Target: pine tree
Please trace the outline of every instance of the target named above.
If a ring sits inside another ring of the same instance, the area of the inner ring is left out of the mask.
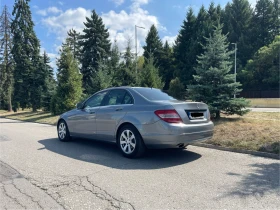
[[[272,42],[275,37],[276,34],[272,33],[278,30],[279,32],[279,25],[277,25],[277,21],[279,23],[273,16],[273,10],[274,12],[273,3],[271,0],[258,0],[255,9],[252,21],[252,25],[251,27],[253,28],[252,33],[252,38],[254,49],[253,51],[255,52],[260,48],[263,46],[266,46]]]
[[[97,91],[98,88],[96,82],[96,74],[98,70],[100,60],[104,61],[107,60],[110,53],[111,45],[109,38],[108,28],[106,29],[101,17],[99,17],[93,9],[91,17],[86,17],[86,22],[84,23],[85,27],[83,31],[85,33],[81,37],[80,43],[81,47],[81,72],[83,76],[83,87],[86,94],[91,94]]]
[[[9,112],[12,111],[12,103],[13,81],[13,75],[14,63],[13,58],[11,53],[12,45],[11,21],[11,16],[6,5],[5,5],[3,9],[2,13],[0,17],[0,56],[1,60],[0,69],[0,108],[3,108],[8,110]]]
[[[161,64],[159,70],[159,74],[163,81],[164,81],[164,85],[163,89],[166,90],[169,88],[169,84],[171,80],[173,77],[175,67],[174,66],[174,56],[172,50],[167,41],[166,41],[164,45],[162,55],[160,61]]]
[[[57,76],[58,84],[56,94],[53,96],[51,104],[51,110],[53,114],[60,114],[68,110],[73,109],[80,100],[82,96],[82,76],[79,72],[78,64],[76,59],[75,59],[73,54],[68,46],[63,46],[60,53],[60,57],[57,61]]]
[[[159,71],[157,67],[155,65],[153,56],[150,56],[147,60],[145,65],[139,76],[140,78],[140,86],[145,87],[151,87],[155,88],[162,89],[164,84],[163,83],[161,78],[159,75]]]
[[[81,47],[79,42],[80,38],[80,33],[79,33],[74,29],[70,29],[67,33],[68,37],[66,39],[66,44],[70,47],[70,51],[71,50],[73,54],[75,59],[79,60],[80,59],[80,55]]]
[[[136,78],[135,65],[135,61],[133,61],[133,55],[131,51],[131,42],[130,38],[127,42],[127,45],[124,54],[123,58],[123,62],[121,62],[117,71],[116,72],[114,82],[114,86],[133,86],[137,84]]]
[[[205,39],[207,43],[204,47],[205,53],[199,56],[198,57],[198,65],[196,68],[196,74],[198,74],[193,76],[197,84],[188,86],[188,90],[192,100],[198,101],[202,101],[208,104],[211,112],[215,114],[216,118],[220,118],[220,112],[223,111],[227,114],[237,114],[241,115],[247,112],[244,108],[248,105],[247,101],[241,98],[236,99],[232,99],[233,95],[238,93],[242,90],[238,88],[242,85],[234,82],[234,75],[229,73],[232,67],[230,59],[230,55],[234,52],[228,50],[228,45],[226,36],[222,34],[222,26],[218,25],[215,29],[212,36],[210,33],[210,37]]]
[[[192,8],[189,8],[188,12],[187,13],[186,20],[184,20],[175,43],[174,50],[175,61],[176,67],[175,75],[176,77],[180,77],[184,85],[190,84],[193,79],[192,76],[195,72],[193,67],[194,67],[196,59],[196,56],[193,50],[196,44],[195,41],[196,40],[195,29],[196,18],[195,16]]]
[[[253,53],[251,45],[250,27],[251,25],[252,16],[253,12],[248,1],[249,0],[233,0],[231,4],[227,5],[225,9],[225,13],[224,13],[226,16],[223,21],[224,21],[224,29],[225,27],[224,34],[229,33],[228,39],[230,43],[237,43],[238,45],[238,54],[239,54],[238,58],[240,61],[241,66],[244,66],[249,58],[251,57]]]
[[[47,74],[47,78],[46,76],[45,81],[46,84],[43,95],[43,102],[42,107],[43,107],[45,111],[50,111],[51,107],[51,99],[54,94],[55,94],[56,86],[56,82],[54,78],[53,68],[50,65],[50,59],[46,52],[44,51],[42,59],[43,59],[43,62],[45,70]]]
[[[162,51],[162,43],[155,25],[151,25],[150,29],[146,38],[146,46],[143,46],[144,52],[144,54],[143,54],[146,59],[147,62],[151,56],[154,58],[154,61],[156,65],[159,65],[160,60]]]
[[[40,106],[39,101],[41,101],[41,97],[40,92],[42,88],[45,84],[40,82],[44,75],[44,71],[39,52],[40,52],[40,45],[33,28],[34,24],[32,20],[30,8],[28,4],[30,0],[16,0],[14,6],[12,14],[14,16],[14,20],[12,22],[11,27],[13,35],[13,43],[12,54],[15,62],[14,75],[14,97],[15,111],[20,107],[24,108],[23,109],[31,106],[34,112]]]

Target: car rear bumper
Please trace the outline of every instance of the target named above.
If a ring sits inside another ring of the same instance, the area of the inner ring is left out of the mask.
[[[214,124],[210,121],[205,123],[195,124],[169,124],[161,120],[151,125],[147,125],[143,126],[140,132],[147,147],[150,148],[176,148],[181,147],[185,145],[199,141],[206,140],[212,138],[213,134]]]

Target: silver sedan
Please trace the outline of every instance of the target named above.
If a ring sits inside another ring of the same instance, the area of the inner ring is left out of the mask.
[[[124,156],[132,158],[142,156],[147,148],[183,148],[190,143],[212,138],[214,125],[210,119],[210,113],[207,105],[199,102],[189,102],[179,101],[158,89],[153,88],[133,87],[119,87],[117,88],[111,88],[100,91],[96,93],[82,103],[77,104],[77,108],[67,112],[61,115],[57,124],[58,138],[62,141],[68,141],[73,137],[87,138],[104,141],[115,142]]]

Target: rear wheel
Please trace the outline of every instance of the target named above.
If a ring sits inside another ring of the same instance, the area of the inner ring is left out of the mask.
[[[64,120],[60,120],[57,127],[58,137],[60,141],[68,141],[70,140],[70,136],[68,128],[66,122]]]
[[[142,156],[145,152],[146,148],[143,141],[141,136],[137,129],[134,126],[130,125],[124,125],[126,126],[122,127],[118,133],[117,142],[119,148],[122,153],[125,157],[132,158],[138,157]]]

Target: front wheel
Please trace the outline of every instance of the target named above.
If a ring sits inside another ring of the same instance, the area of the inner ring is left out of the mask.
[[[117,142],[120,150],[125,157],[132,158],[138,157],[142,156],[145,152],[146,148],[143,141],[141,136],[137,129],[133,126],[131,125],[127,125],[123,127],[122,127],[118,135],[118,140]]]
[[[66,122],[64,120],[60,120],[57,127],[58,137],[60,141],[68,141],[70,140],[70,136],[68,128]]]

